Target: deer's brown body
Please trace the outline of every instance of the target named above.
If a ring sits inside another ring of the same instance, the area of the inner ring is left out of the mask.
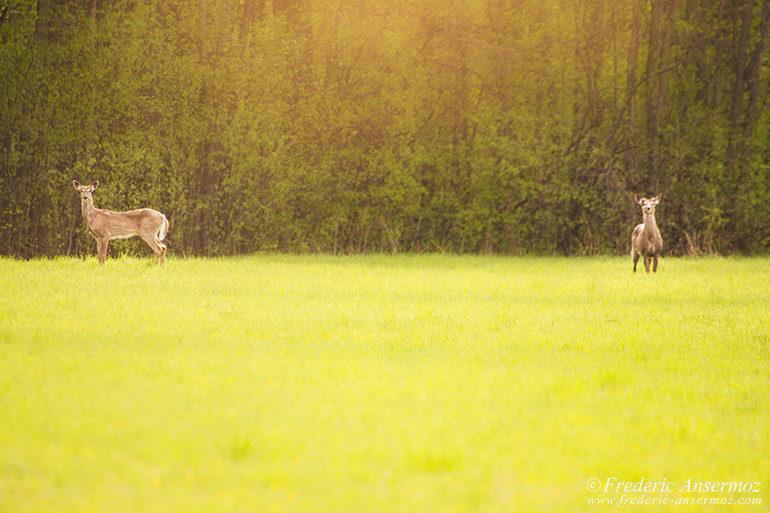
[[[649,275],[651,260],[653,265],[653,272],[657,271],[659,257],[662,252],[663,246],[663,241],[655,220],[655,206],[660,202],[661,194],[651,199],[641,198],[635,194],[634,199],[641,206],[643,215],[643,223],[636,226],[632,233],[631,240],[631,254],[634,266],[632,271],[636,272],[637,264],[640,257],[643,259],[646,271]]]
[[[106,258],[109,240],[117,238],[127,238],[135,236],[139,236],[148,244],[155,254],[155,263],[161,265],[165,262],[166,246],[161,242],[165,237],[169,224],[164,214],[155,210],[147,208],[122,212],[98,209],[94,206],[92,194],[99,184],[98,180],[89,186],[82,186],[77,180],[72,183],[76,189],[81,192],[81,207],[83,216],[91,233],[96,238],[99,264],[103,265]]]

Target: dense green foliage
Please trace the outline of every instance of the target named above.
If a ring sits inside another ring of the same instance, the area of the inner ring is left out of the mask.
[[[770,244],[770,69],[767,58],[770,0],[457,0],[196,0],[77,0],[5,0],[0,5],[0,252],[22,257],[93,253],[70,181],[101,180],[96,206],[117,210],[149,206],[165,212],[171,221],[169,252],[188,255],[240,254],[261,250],[342,252],[403,251],[587,254],[628,252],[630,231],[641,216],[631,194],[664,194],[658,217],[668,253],[766,253]]]
[[[733,499],[736,505],[683,507],[685,512],[767,512],[766,476],[770,475],[770,417],[767,413],[770,264],[766,258],[665,258],[657,275],[632,274],[628,257],[565,258],[414,255],[262,255],[218,259],[171,258],[164,268],[152,268],[151,259],[118,258],[99,269],[95,259],[0,260],[0,508],[4,513],[177,512],[464,512],[475,513],[624,511],[588,503],[592,499],[619,499],[624,492],[589,493],[586,483],[590,478],[677,482],[671,493],[647,493],[646,497]],[[685,481],[761,482],[760,493],[679,493]],[[760,499],[761,505],[737,505],[738,499]]]

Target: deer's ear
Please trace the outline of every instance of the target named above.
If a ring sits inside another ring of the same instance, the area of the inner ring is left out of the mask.
[[[634,194],[634,201],[639,204],[640,203],[641,203],[642,198],[641,198],[636,194]]]
[[[98,180],[94,182],[91,187],[92,187],[92,190],[96,190],[97,189],[99,185],[99,181]]]
[[[75,188],[75,189],[80,190],[80,184],[76,179],[75,181],[74,179],[73,184]]]
[[[657,204],[661,201],[662,194],[660,194],[653,198],[654,203]]]

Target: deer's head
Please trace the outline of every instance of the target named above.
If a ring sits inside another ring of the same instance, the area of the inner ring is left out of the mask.
[[[98,188],[99,182],[97,181],[90,185],[81,185],[76,179],[73,182],[74,187],[81,193],[82,200],[92,200],[92,192]]]
[[[649,199],[640,197],[636,193],[634,196],[634,200],[641,206],[643,214],[648,215],[654,215],[655,207],[661,200],[661,194]]]

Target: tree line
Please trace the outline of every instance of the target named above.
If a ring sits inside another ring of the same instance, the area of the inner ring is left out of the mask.
[[[0,8],[0,255],[23,257],[94,254],[94,240],[88,235],[72,180],[101,182],[95,205],[117,211],[148,206],[164,212],[172,224],[167,237],[171,254],[209,256],[266,251],[349,253],[374,252],[437,252],[523,254],[627,254],[631,230],[641,217],[632,195],[664,195],[657,216],[668,254],[767,254],[770,241],[770,71],[768,60],[770,0],[391,0],[162,0],[4,0]],[[127,243],[123,251],[144,251]]]

